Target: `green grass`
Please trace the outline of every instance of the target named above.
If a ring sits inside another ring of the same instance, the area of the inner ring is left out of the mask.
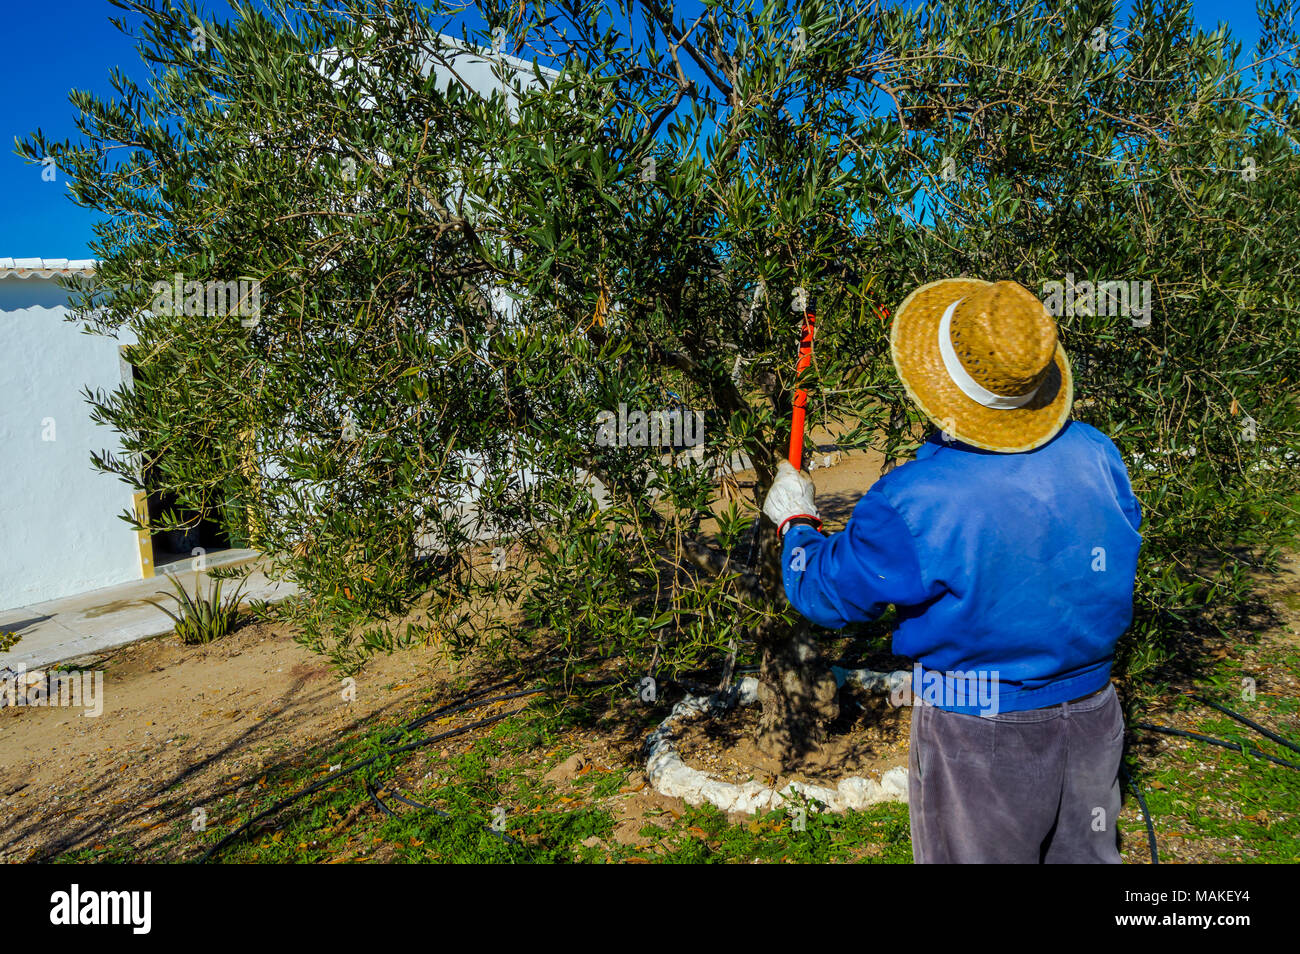
[[[690,809],[660,836],[668,852],[659,860],[680,863],[828,863],[908,863],[912,861],[907,806],[889,802],[858,813],[822,814],[806,809],[800,816],[784,809],[755,815],[749,823],[729,824],[724,814],[710,805]]]
[[[647,862],[668,863],[829,862],[908,863],[911,856],[906,805],[890,804],[838,816],[777,810],[734,825],[712,806],[689,808],[678,817],[667,811],[647,812],[642,844],[624,845],[613,839],[617,800],[631,769],[594,770],[556,788],[540,777],[574,750],[556,743],[559,735],[582,720],[569,709],[527,712],[483,729],[467,749],[442,761],[428,749],[388,757],[299,801],[223,850],[218,861],[233,863],[308,863],[343,860],[415,863],[462,863]],[[61,856],[62,862],[127,862],[165,858],[193,860],[245,819],[327,775],[329,766],[347,764],[381,753],[396,725],[379,725],[297,764],[270,770],[266,776],[208,805],[208,830],[192,833],[187,816],[176,819],[165,839],[143,852],[121,837]],[[369,803],[367,780],[399,817],[387,817]],[[392,798],[392,785],[403,795],[447,813],[409,807]],[[396,782],[408,771],[419,783]]]
[[[1132,768],[1155,822],[1157,840],[1163,860],[1289,863],[1300,862],[1300,772],[1239,751],[1139,730],[1134,735],[1143,741],[1160,739],[1173,741],[1154,757],[1145,754],[1143,765]],[[1259,694],[1252,702],[1240,699],[1242,665],[1228,658],[1216,666],[1200,693],[1290,739],[1300,741],[1300,733],[1294,732],[1300,701],[1293,697]],[[1192,716],[1189,730],[1239,744],[1299,764],[1300,754],[1272,741],[1223,714],[1191,699],[1182,699],[1179,707]],[[1295,669],[1300,660],[1293,653],[1278,660]],[[1143,837],[1140,829],[1129,834],[1140,841]]]
[[[54,859],[55,863],[74,864],[115,864],[130,863],[141,860],[136,849],[123,836],[119,835],[109,839],[105,842],[92,847],[81,848],[61,855]]]

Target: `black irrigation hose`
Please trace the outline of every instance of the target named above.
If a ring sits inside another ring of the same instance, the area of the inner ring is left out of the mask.
[[[368,758],[335,772],[277,803],[247,821],[219,841],[198,859],[199,864],[205,863],[219,851],[261,820],[277,813],[289,805],[331,784],[336,780],[374,763],[384,756],[396,754],[441,741],[491,724],[521,713],[525,710],[525,706],[507,712],[488,717],[477,722],[422,739]]]
[[[1277,734],[1235,711],[1197,694],[1195,698],[1199,701],[1229,716],[1235,720],[1251,728],[1269,739],[1295,751],[1300,752],[1300,744],[1295,743]]]
[[[1198,740],[1221,747],[1260,757],[1279,765],[1293,769],[1300,770],[1300,764],[1293,763],[1267,754],[1248,746],[1244,743],[1236,743],[1192,732],[1143,722],[1133,724],[1134,728]]]
[[[1121,773],[1127,781],[1130,789],[1139,803],[1146,824],[1148,845],[1152,864],[1157,866],[1159,862],[1157,844],[1152,816],[1141,792],[1135,781],[1127,770],[1121,765]]]
[[[397,813],[393,811],[379,799],[378,794],[371,784],[367,781],[365,786],[367,793],[370,797],[373,803],[388,816],[395,818],[400,817]],[[444,817],[450,817],[448,813],[442,811],[435,808],[433,811],[437,814]]]
[[[415,808],[430,811],[441,817],[452,818],[451,814],[441,809],[412,800],[395,791],[390,794],[391,799]],[[389,808],[379,797],[379,792],[367,781],[366,788],[372,800],[386,815],[396,818],[400,816]],[[485,830],[496,837],[510,844],[520,844],[517,840],[504,833],[487,826]]]
[[[518,691],[475,701],[443,706],[412,721],[402,728],[382,737],[381,741],[385,744],[392,744],[406,732],[412,731],[436,719],[474,709],[497,702],[546,692],[546,688],[537,688]]]

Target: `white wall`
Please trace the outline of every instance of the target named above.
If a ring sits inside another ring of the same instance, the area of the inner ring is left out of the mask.
[[[122,381],[117,339],[81,333],[80,325],[66,322],[66,295],[51,279],[8,277],[0,279],[0,611],[142,577],[137,537],[118,515],[132,506],[132,490],[115,476],[95,471],[90,451],[120,451],[115,432],[90,420],[90,408],[80,393],[84,387],[112,390]],[[54,419],[54,441],[41,439],[47,417]]]

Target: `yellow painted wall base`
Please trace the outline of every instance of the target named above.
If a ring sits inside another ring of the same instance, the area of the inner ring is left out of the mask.
[[[137,532],[140,556],[142,578],[151,578],[155,576],[154,556],[150,531],[147,528],[148,522],[147,495],[143,493],[137,493],[132,496],[137,518],[145,525],[145,529]]]

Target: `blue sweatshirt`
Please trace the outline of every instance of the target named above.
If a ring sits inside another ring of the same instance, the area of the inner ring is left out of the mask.
[[[899,608],[892,649],[917,661],[913,690],[926,700],[951,711],[990,714],[969,692],[973,676],[992,681],[998,712],[1039,708],[1086,695],[1107,685],[1115,644],[1132,620],[1132,596],[1140,543],[1141,510],[1117,447],[1103,434],[1085,423],[1070,420],[1051,442],[1030,452],[1011,454],[988,452],[933,435],[911,460],[878,480],[859,501],[845,530],[827,537],[802,524],[786,532],[783,553],[784,588],[793,606],[808,619],[831,629],[879,617],[890,603]]]

